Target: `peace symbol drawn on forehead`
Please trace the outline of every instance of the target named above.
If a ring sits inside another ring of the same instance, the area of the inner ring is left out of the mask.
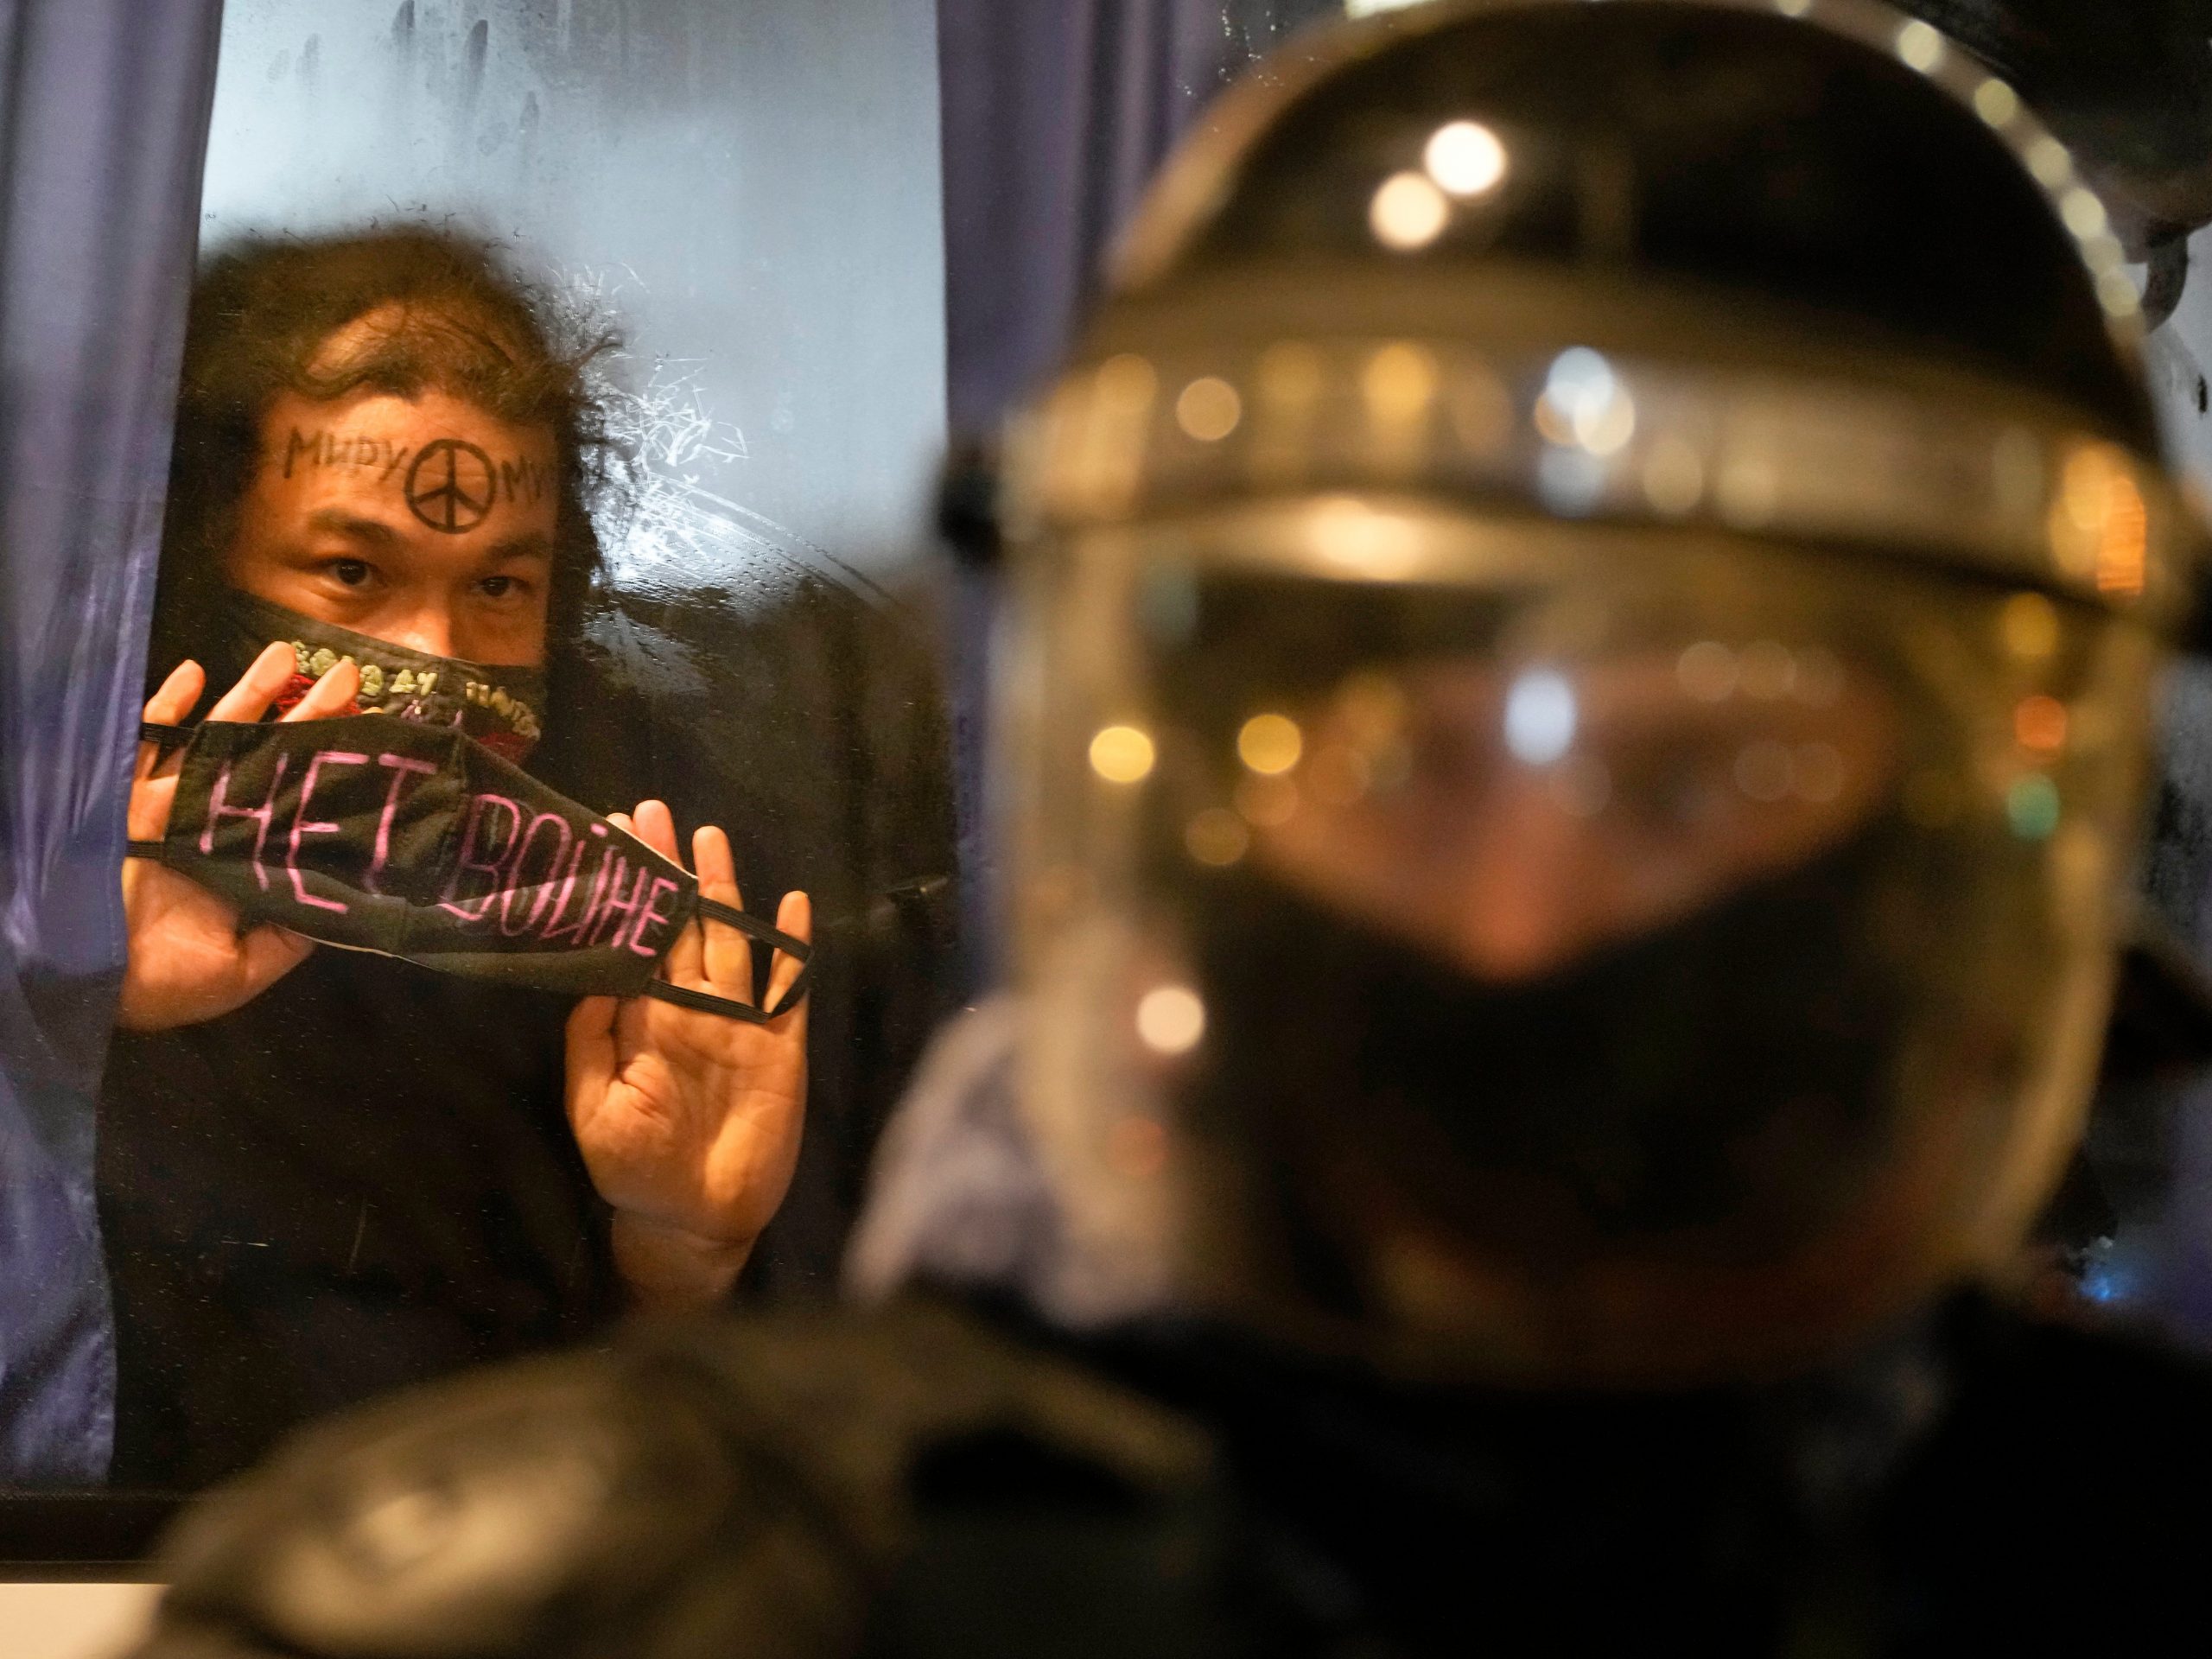
[[[498,475],[488,453],[474,443],[447,436],[425,444],[410,466],[404,481],[405,499],[416,518],[431,529],[446,534],[461,534],[477,526],[486,518],[496,499]]]

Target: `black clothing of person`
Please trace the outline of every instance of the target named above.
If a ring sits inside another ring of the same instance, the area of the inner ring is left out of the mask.
[[[1953,1654],[2007,1650],[2147,1654],[2200,1627],[2201,1497],[2212,1466],[2212,1373],[2190,1360],[2102,1333],[2034,1325],[1979,1301],[1961,1301],[1920,1332],[1825,1379],[1670,1397],[1418,1390],[1192,1326],[1084,1346],[930,1307],[705,1322],[639,1335],[620,1350],[480,1376],[320,1430],[174,1536],[162,1565],[175,1584],[144,1656],[346,1655],[359,1659],[439,1649],[505,1656],[934,1655]],[[530,1524],[458,1573],[436,1542],[526,1516]],[[404,1550],[369,1548],[377,1516],[420,1494],[426,1519]]]
[[[116,1486],[193,1488],[246,1466],[297,1422],[401,1385],[597,1334],[621,1305],[607,1247],[607,1209],[590,1185],[565,1117],[563,1026],[572,999],[453,978],[412,965],[322,947],[268,992],[226,1018],[156,1035],[117,1033],[102,1090],[97,1182],[118,1328]],[[785,890],[807,890],[817,915],[807,1125],[791,1192],[747,1263],[753,1294],[819,1295],[832,1284],[878,1129],[953,992],[951,812],[941,705],[911,617],[822,581],[794,580],[779,595],[608,596],[591,622],[580,666],[554,678],[546,740],[527,769],[601,812],[666,799],[683,833],[703,822],[728,829],[747,908],[770,914]]]
[[[617,1304],[604,1205],[594,1192],[563,1116],[562,1027],[567,999],[449,977],[378,957],[322,948],[249,1005],[224,1018],[161,1033],[116,1034],[102,1105],[98,1177],[116,1317],[118,1381],[114,1484],[194,1488],[234,1471],[302,1419],[465,1366],[584,1338]]]

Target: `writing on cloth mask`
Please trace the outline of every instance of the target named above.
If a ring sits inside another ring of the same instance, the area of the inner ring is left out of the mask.
[[[234,588],[224,595],[224,630],[210,683],[226,683],[240,676],[270,643],[285,643],[295,654],[295,675],[276,700],[279,712],[288,712],[338,660],[350,657],[359,668],[361,681],[351,712],[381,713],[426,725],[455,727],[508,760],[520,764],[539,741],[546,702],[544,670],[535,666],[494,665],[434,656],[327,623]],[[217,680],[216,665],[228,666],[229,680]]]
[[[591,810],[550,789],[453,726],[429,726],[381,713],[294,722],[205,722],[193,728],[145,726],[147,741],[185,747],[168,829],[162,841],[130,842],[130,855],[156,859],[234,904],[248,920],[272,922],[325,944],[385,954],[444,971],[563,993],[655,996],[689,1007],[758,1022],[793,1007],[808,988],[810,945],[700,893],[691,874]],[[669,949],[695,917],[721,921],[799,961],[800,975],[773,1008],[766,1010],[670,983],[655,974]]]

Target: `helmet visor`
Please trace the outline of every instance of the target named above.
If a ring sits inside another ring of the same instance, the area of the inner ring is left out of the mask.
[[[1320,575],[1248,518],[1093,539],[1044,582],[1090,625],[1040,699],[1023,925],[1039,1018],[1032,1084],[1052,1121],[1102,1134],[1107,1164],[1137,1143],[1122,1117],[1158,1122],[1183,1294],[1228,1300],[1423,1362],[1599,1376],[1686,1374],[1814,1350],[2003,1255],[2037,1202],[2075,1125],[2102,1024],[2122,857],[2133,822],[2145,639],[2132,627],[2031,595],[1795,551],[1533,526],[1402,581]],[[1146,1186],[1125,1154],[1099,1191]]]

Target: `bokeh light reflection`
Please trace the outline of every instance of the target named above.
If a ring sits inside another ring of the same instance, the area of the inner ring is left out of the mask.
[[[1437,129],[1424,149],[1424,164],[1430,177],[1448,194],[1464,198],[1481,195],[1493,190],[1503,178],[1509,162],[1505,148],[1491,128],[1472,120],[1459,120]]]
[[[1449,221],[1449,201],[1442,190],[1424,172],[1403,171],[1389,176],[1377,189],[1370,206],[1370,226],[1376,240],[1395,251],[1415,251],[1433,241]]]

